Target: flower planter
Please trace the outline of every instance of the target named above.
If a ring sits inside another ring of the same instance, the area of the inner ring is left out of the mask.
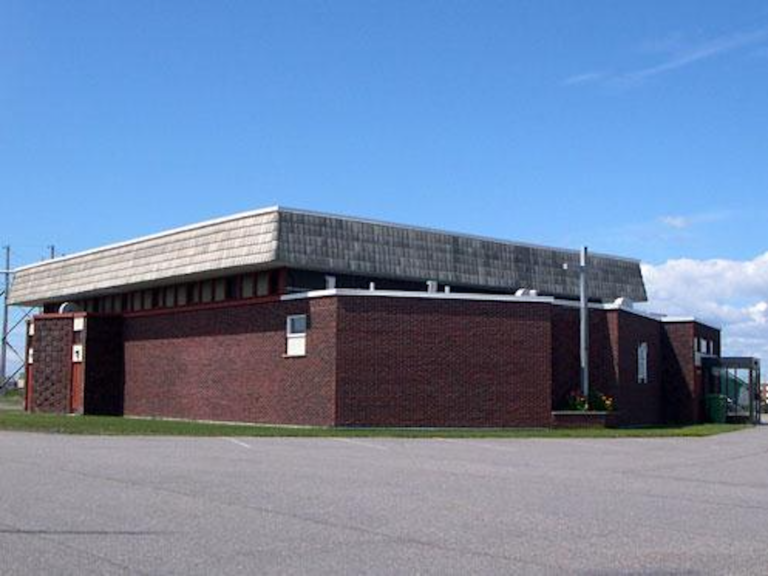
[[[617,417],[615,412],[595,411],[552,411],[552,426],[558,428],[575,428],[598,427],[612,427],[616,425]]]

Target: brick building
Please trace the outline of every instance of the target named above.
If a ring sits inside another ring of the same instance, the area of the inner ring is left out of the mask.
[[[579,384],[578,253],[571,251],[295,210],[272,208],[216,220],[20,268],[15,273],[9,302],[43,308],[28,327],[27,409],[31,411],[162,417],[265,423],[342,426],[544,426],[567,422],[571,415],[559,412]],[[592,388],[614,398],[616,412],[610,416],[619,425],[701,421],[705,382],[700,360],[720,357],[720,331],[690,319],[661,317],[638,311],[631,302],[647,299],[638,261],[596,254],[590,261],[590,359]]]

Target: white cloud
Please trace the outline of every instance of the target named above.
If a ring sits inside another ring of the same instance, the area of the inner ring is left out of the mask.
[[[565,86],[569,86],[583,84],[592,82],[596,82],[602,80],[606,75],[602,72],[589,72],[568,77],[561,83]]]
[[[653,77],[684,68],[715,57],[751,47],[755,48],[755,53],[768,49],[764,44],[768,39],[768,28],[763,28],[726,34],[700,42],[684,42],[679,34],[674,37],[674,41],[665,40],[652,43],[654,47],[653,52],[666,52],[666,59],[653,65],[629,71],[609,73],[598,73],[592,72],[571,76],[562,83],[567,86],[596,82],[619,86],[630,86],[639,84]]]
[[[729,211],[720,211],[716,212],[699,213],[684,216],[682,215],[666,215],[659,218],[658,221],[667,227],[679,230],[682,230],[700,224],[706,224],[721,221],[729,218],[734,214]]]
[[[723,327],[724,354],[729,355],[759,356],[768,361],[768,252],[750,260],[743,261],[720,259],[703,260],[681,259],[672,260],[660,265],[643,265],[643,272],[649,296],[648,309],[672,315],[691,315]]]
[[[617,80],[632,82],[641,81],[651,77],[685,67],[710,58],[748,46],[752,46],[763,42],[768,36],[768,29],[763,29],[724,35],[702,43],[692,45],[675,53],[665,61],[656,65],[626,73],[621,75]]]
[[[662,223],[670,227],[678,229],[684,229],[690,225],[690,221],[688,218],[681,216],[664,216],[659,219]]]

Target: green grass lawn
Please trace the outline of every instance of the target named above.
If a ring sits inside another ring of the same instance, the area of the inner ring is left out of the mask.
[[[11,390],[4,393],[5,394],[0,394],[0,411],[19,411],[23,410],[23,392],[20,390]]]
[[[203,436],[299,437],[377,437],[410,438],[616,438],[627,437],[704,437],[744,429],[744,425],[720,424],[708,424],[679,427],[658,427],[614,429],[530,429],[382,428],[337,428],[269,426],[111,417],[29,414],[13,410],[0,410],[0,430],[73,434],[102,435]]]

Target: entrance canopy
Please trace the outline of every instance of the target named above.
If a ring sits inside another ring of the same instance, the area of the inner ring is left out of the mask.
[[[761,368],[760,359],[751,357],[728,357],[724,358],[706,358],[702,363],[704,382],[704,389],[706,394],[721,394],[727,397],[727,415],[729,419],[747,421],[756,424],[760,422],[761,404],[760,386],[761,380],[760,374]]]

